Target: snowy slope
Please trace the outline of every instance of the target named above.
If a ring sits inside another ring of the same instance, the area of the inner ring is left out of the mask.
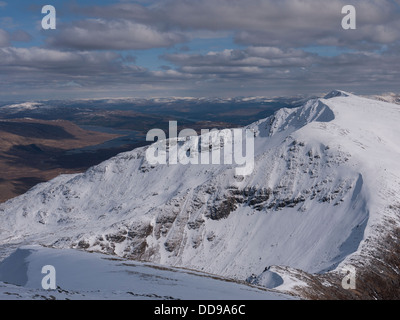
[[[158,265],[146,264],[115,258],[100,254],[90,254],[74,250],[60,250],[31,246],[27,246],[19,249],[0,264],[0,293],[0,300],[9,299],[67,299],[141,299],[160,299],[164,300],[179,299],[197,300],[201,299],[228,300],[270,300],[293,299],[293,297],[237,283],[227,281],[197,272],[186,270],[166,268]],[[52,265],[56,269],[55,278],[56,290],[43,290],[42,281],[46,274],[42,274],[42,267]]]
[[[397,203],[400,186],[400,155],[399,136],[400,107],[396,105],[359,97],[340,91],[334,91],[323,99],[312,99],[300,108],[279,110],[274,116],[259,121],[249,126],[255,133],[255,168],[252,174],[243,177],[235,175],[235,165],[151,165],[144,159],[146,147],[122,154],[79,175],[65,175],[35,187],[26,194],[0,205],[0,254],[5,257],[22,244],[43,244],[60,248],[77,248],[117,255],[123,257],[194,269],[242,280],[259,275],[267,279],[265,286],[270,287],[282,284],[277,275],[262,272],[270,265],[289,266],[313,273],[333,270],[351,256],[359,254],[369,241],[385,230],[387,220],[395,217],[388,205]]]
[[[31,110],[35,110],[40,108],[42,107],[48,109],[48,107],[43,105],[42,103],[34,102],[27,102],[23,103],[7,105],[1,107],[2,111],[6,110],[11,113],[15,113],[23,111]]]

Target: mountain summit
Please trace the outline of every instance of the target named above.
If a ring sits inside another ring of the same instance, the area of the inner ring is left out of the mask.
[[[294,270],[311,274],[332,272],[347,264],[355,264],[374,253],[374,242],[390,232],[398,223],[400,180],[400,144],[400,105],[372,100],[341,91],[334,91],[320,99],[311,99],[300,108],[279,110],[271,117],[257,121],[246,128],[254,131],[255,155],[254,170],[249,176],[235,176],[235,165],[150,165],[145,159],[146,147],[121,154],[81,174],[60,176],[52,181],[38,185],[25,194],[0,205],[0,250],[4,257],[17,247],[26,244],[36,244],[62,248],[72,248],[111,254],[122,257],[193,269],[283,290],[290,290],[302,282],[295,279]]]

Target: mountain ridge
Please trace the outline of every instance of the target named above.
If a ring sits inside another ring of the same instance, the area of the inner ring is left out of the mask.
[[[47,183],[38,185],[27,193],[0,206],[0,242],[3,248],[32,242],[58,248],[74,248],[111,254],[129,258],[194,269],[243,280],[253,275],[263,277],[265,286],[285,290],[291,287],[288,274],[282,271],[285,266],[313,274],[330,272],[372,250],[368,244],[383,231],[389,232],[388,220],[398,224],[395,210],[390,210],[390,205],[396,205],[396,191],[399,187],[400,173],[395,163],[400,151],[396,143],[399,132],[395,125],[400,118],[399,106],[355,96],[337,89],[323,98],[310,100],[301,107],[292,109],[281,109],[272,116],[247,126],[255,132],[255,171],[247,177],[235,177],[234,165],[150,166],[145,160],[145,147],[121,154],[90,169],[84,174],[61,176]],[[282,283],[267,272],[273,272],[283,279]]]

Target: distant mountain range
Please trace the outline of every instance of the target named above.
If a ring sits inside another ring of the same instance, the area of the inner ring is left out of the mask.
[[[283,98],[246,97],[230,99],[188,98],[162,98],[146,99],[124,98],[117,99],[38,101],[0,103],[0,167],[4,174],[0,178],[0,203],[25,192],[37,183],[46,181],[62,173],[73,173],[86,171],[90,167],[125,151],[149,144],[145,138],[147,132],[154,128],[167,129],[170,120],[178,121],[179,128],[191,128],[200,132],[201,129],[224,128],[236,127],[272,114],[281,107],[294,107],[302,102],[303,97]]]
[[[45,120],[53,120],[60,119],[69,120],[81,125],[99,125],[121,129],[140,130],[143,126],[141,122],[162,122],[167,118],[192,124],[201,121],[225,122],[225,124],[244,125],[270,115],[282,107],[296,107],[302,105],[307,98],[298,96],[289,98],[279,97],[275,98],[259,97],[217,98],[201,98],[179,97],[143,99],[137,98],[70,100],[37,101],[18,103],[6,103],[0,104],[0,118],[17,118],[28,117]],[[140,117],[140,121],[134,120]]]

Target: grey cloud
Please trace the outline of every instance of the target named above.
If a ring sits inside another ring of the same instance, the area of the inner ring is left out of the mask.
[[[151,72],[145,68],[132,64],[136,58],[129,56],[123,56],[113,52],[105,51],[96,52],[90,51],[67,51],[45,48],[34,47],[26,48],[6,47],[0,49],[0,96],[4,96],[13,91],[19,92],[19,95],[30,94],[34,96],[39,92],[44,92],[55,94],[71,90],[75,94],[80,93],[84,96],[96,92],[110,92],[114,94],[123,90],[138,89],[148,85],[154,88],[153,83],[169,83],[191,78],[190,75],[181,74],[177,71],[171,70],[162,74]]]
[[[165,32],[159,31],[150,26],[125,20],[86,19],[72,24],[63,25],[58,28],[62,31],[47,39],[47,42],[54,47],[71,48],[83,50],[95,50],[104,49],[111,50],[146,49],[162,47],[169,47],[187,40],[183,34],[174,32]]]
[[[93,19],[77,15],[78,21],[65,24],[59,23],[56,32],[48,33],[47,48],[10,48],[10,42],[28,40],[27,34],[9,33],[0,29],[0,94],[16,88],[23,92],[71,90],[74,96],[77,92],[86,93],[133,95],[145,93],[160,95],[191,95],[232,95],[313,93],[339,88],[350,91],[398,91],[400,56],[400,22],[398,18],[399,8],[390,0],[353,0],[357,10],[357,30],[344,31],[340,25],[342,17],[341,6],[348,1],[286,0],[277,1],[267,0],[196,0],[170,0],[140,5],[127,1],[106,7],[92,6],[84,10],[82,14],[90,14]],[[236,42],[247,45],[247,48],[212,51],[206,54],[191,54],[183,44],[191,37],[199,37],[204,32],[205,37],[226,33],[233,35]],[[135,57],[106,50],[144,49],[174,46],[181,43],[176,54],[165,54],[161,57],[169,63],[154,71],[135,65]],[[307,52],[299,48],[309,46],[337,46],[354,48],[354,52],[327,57]],[[384,52],[372,50],[386,48]]]
[[[0,66],[11,66],[15,65],[41,69],[46,68],[59,67],[63,65],[67,67],[80,67],[85,64],[88,65],[97,65],[99,66],[108,61],[115,60],[119,55],[110,52],[104,53],[74,52],[66,51],[62,51],[51,49],[46,49],[37,47],[25,48],[8,47],[0,49]]]
[[[111,52],[74,51],[76,52],[39,48],[0,48],[0,85],[3,93],[18,88],[30,92],[41,91],[45,88],[53,92],[73,90],[74,94],[110,92],[123,95],[142,94],[144,90],[157,95],[168,92],[172,95],[180,93],[187,94],[194,92],[201,95],[263,94],[284,92],[313,93],[317,90],[325,91],[338,87],[351,91],[364,90],[397,90],[400,72],[395,66],[400,64],[399,48],[392,48],[382,54],[363,52],[348,53],[333,57],[322,57],[299,50],[268,47],[251,47],[241,50],[225,50],[202,55],[179,54],[164,56],[177,68],[162,68],[156,72],[131,64],[131,59]]]
[[[73,88],[67,84],[75,83],[74,88],[80,87],[83,91],[88,89],[97,90],[103,86],[111,87],[113,83],[118,84],[124,84],[135,78],[139,79],[143,77],[148,71],[144,68],[132,65],[123,65],[124,58],[115,53],[107,52],[68,52],[51,49],[37,48],[38,47],[24,48],[7,47],[5,48],[0,48],[0,86],[2,89],[3,95],[12,90],[17,90],[22,94],[46,90],[49,92],[56,92],[61,88]]]
[[[32,36],[28,33],[22,30],[18,30],[11,33],[11,41],[24,42],[28,42],[32,40]]]
[[[188,68],[197,68],[197,70],[202,67],[211,67],[215,68],[222,67],[234,67],[245,68],[242,70],[256,70],[253,68],[290,67],[303,67],[308,66],[315,61],[316,55],[299,50],[289,49],[285,50],[274,47],[250,47],[243,50],[237,50],[227,49],[220,52],[210,52],[204,55],[194,54],[166,54],[161,57],[179,66]],[[224,72],[230,69],[224,68]]]
[[[193,54],[182,54],[164,55],[163,58],[176,65],[178,73],[190,76],[197,80],[196,86],[204,86],[212,80],[212,85],[207,88],[214,91],[220,86],[227,87],[229,82],[233,91],[240,90],[242,86],[253,87],[246,90],[262,90],[262,85],[266,91],[279,85],[282,90],[287,89],[307,92],[319,88],[323,91],[331,88],[338,87],[354,90],[384,90],[396,90],[400,76],[400,70],[394,67],[400,64],[400,55],[398,55],[398,47],[389,48],[386,52],[380,54],[360,51],[351,53],[347,53],[332,57],[324,57],[308,53],[301,50],[287,49],[286,50],[272,47],[250,47],[243,50],[226,50],[219,52],[212,52],[203,55]]]
[[[182,52],[185,52],[190,51],[190,47],[185,45],[179,48],[181,49],[178,49]]]
[[[4,47],[9,45],[10,36],[9,35],[5,30],[0,29],[0,47]]]
[[[146,6],[124,2],[115,5],[103,7],[98,6],[88,7],[84,10],[85,14],[107,18],[118,18],[127,19],[148,25],[154,26],[159,30],[179,30],[190,32],[197,30],[230,31],[235,33],[235,40],[239,43],[249,45],[292,47],[298,47],[317,44],[340,46],[356,46],[362,43],[370,43],[376,45],[391,43],[400,39],[399,26],[399,19],[400,7],[390,0],[353,0],[352,4],[357,8],[357,30],[345,31],[341,28],[341,21],[343,17],[341,10],[343,6],[349,4],[347,0],[334,0],[330,1],[310,0],[305,1],[297,0],[218,0],[203,0],[199,1],[185,0],[169,0]]]

